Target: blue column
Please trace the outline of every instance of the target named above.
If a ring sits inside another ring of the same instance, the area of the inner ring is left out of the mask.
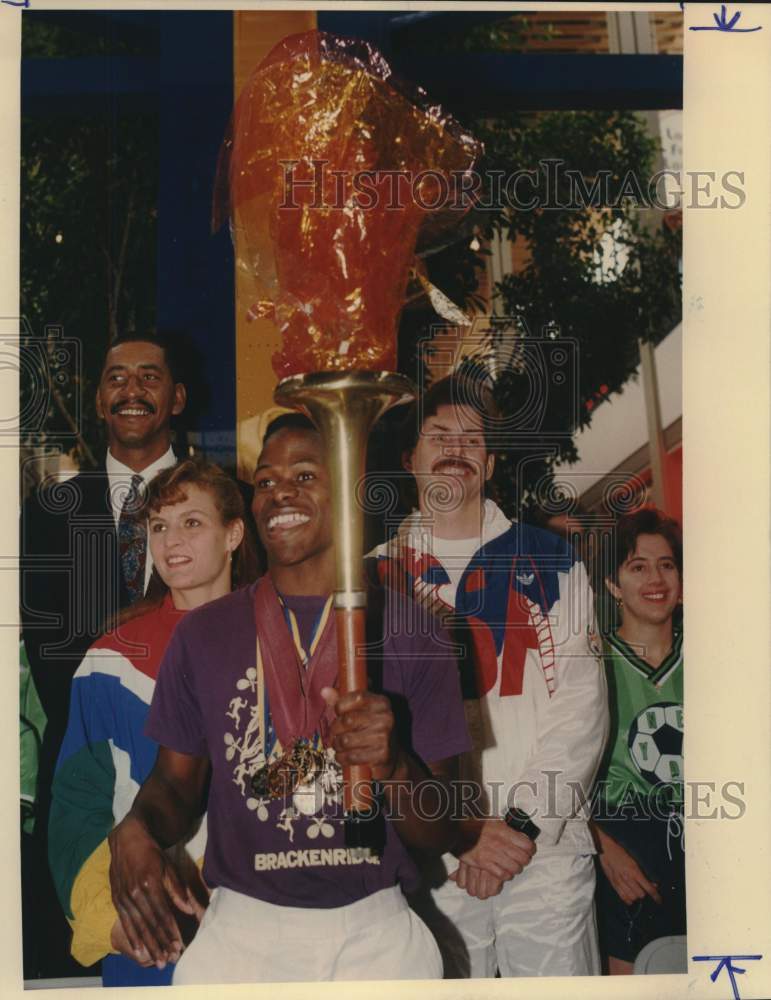
[[[160,14],[159,83],[160,170],[158,204],[158,326],[187,334],[200,354],[209,396],[204,410],[193,413],[190,428],[204,433],[204,445],[211,458],[229,464],[235,462],[235,335],[233,253],[227,228],[213,236],[210,230],[212,193],[217,158],[233,104],[232,12],[165,12]]]

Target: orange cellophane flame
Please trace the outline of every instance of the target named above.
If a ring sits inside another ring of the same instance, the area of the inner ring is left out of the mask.
[[[368,44],[315,31],[284,38],[257,68],[235,105],[229,137],[223,145],[215,191],[215,226],[229,214],[237,249],[237,266],[253,280],[254,300],[249,317],[271,315],[282,335],[282,348],[272,359],[278,377],[318,370],[394,370],[396,366],[396,328],[420,227],[431,217],[432,228],[443,213],[449,225],[457,224],[467,208],[456,194],[480,152],[479,144],[449,117],[397,84],[381,55]]]

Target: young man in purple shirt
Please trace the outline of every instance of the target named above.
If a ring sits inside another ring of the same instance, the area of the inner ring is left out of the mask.
[[[330,597],[335,583],[329,478],[319,435],[300,418],[289,416],[271,424],[258,464],[253,511],[268,560],[268,574],[257,583],[190,613],[176,630],[161,667],[146,732],[161,745],[155,769],[142,787],[129,814],[111,835],[113,897],[127,937],[138,955],[144,947],[158,965],[179,959],[173,983],[315,980],[439,978],[443,972],[438,950],[427,928],[407,906],[402,890],[415,888],[418,873],[407,849],[440,853],[453,845],[454,832],[444,780],[453,777],[456,756],[469,748],[457,672],[446,635],[387,594],[377,656],[382,675],[375,691],[340,696],[334,688],[337,667],[335,630]],[[382,850],[345,846],[341,768],[350,764],[368,765],[382,790],[386,840]],[[179,841],[204,809],[208,784],[208,841],[203,876],[213,892],[205,913],[181,880],[163,849]],[[202,918],[193,942],[184,952],[175,910]]]

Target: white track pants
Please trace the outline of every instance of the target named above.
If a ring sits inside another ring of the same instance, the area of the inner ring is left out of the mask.
[[[475,978],[494,977],[498,968],[502,977],[598,975],[600,968],[593,900],[595,884],[594,864],[592,856],[537,856],[523,872],[505,884],[500,894],[487,900],[476,900],[449,880],[431,893],[431,901],[425,896],[414,906],[436,936],[444,960],[445,978]]]
[[[398,887],[386,889],[346,906],[329,909],[309,909],[273,905],[227,889],[216,889],[194,940],[181,957],[174,972],[173,985],[339,980],[434,979],[442,978],[441,957],[435,941],[421,919],[411,911]]]

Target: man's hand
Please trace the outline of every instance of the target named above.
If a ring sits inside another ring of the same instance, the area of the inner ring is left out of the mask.
[[[166,849],[165,853],[179,879],[186,889],[187,898],[193,909],[193,915],[196,919],[192,923],[195,929],[202,919],[209,902],[210,891],[203,878],[201,870],[192,858],[183,842]],[[186,944],[191,941],[193,935],[187,936],[185,932],[185,928],[181,928],[183,935],[183,940]],[[190,924],[189,916],[185,914],[185,923]],[[178,923],[180,918],[177,916]]]
[[[449,875],[449,879],[455,882],[459,888],[466,890],[469,895],[479,899],[487,899],[500,893],[505,881],[495,878],[482,869],[472,867],[461,861],[457,870]]]
[[[521,873],[526,865],[530,863],[536,851],[536,844],[523,833],[510,829],[503,820],[495,818],[462,820],[460,825],[464,842],[460,851],[456,851],[458,858],[468,866],[484,871],[497,880],[506,881]],[[464,846],[470,842],[469,848]]]
[[[451,848],[454,838],[454,830],[446,804],[448,796],[445,785],[449,771],[455,772],[457,766],[453,757],[426,765],[399,747],[396,737],[394,716],[389,698],[367,691],[341,695],[334,688],[326,687],[321,692],[327,704],[335,709],[336,717],[330,728],[329,741],[341,766],[362,765],[369,767],[374,780],[382,783],[385,810],[403,843],[414,850],[441,853]],[[420,785],[420,795],[414,794]]]
[[[655,884],[647,879],[634,858],[614,839],[606,833],[602,838],[599,859],[603,871],[624,904],[628,906],[649,896],[658,904],[662,904],[662,899]]]
[[[110,941],[112,950],[136,962],[142,967],[145,968],[155,965],[146,949],[143,946],[138,952],[133,949],[124,931],[119,916],[115,921],[111,930]]]
[[[397,767],[404,762],[397,746],[394,729],[394,718],[389,698],[367,691],[341,695],[335,688],[322,688],[322,695],[329,706],[334,707],[337,716],[330,730],[330,742],[335,751],[337,762],[343,767],[351,765],[366,765],[371,768],[373,780],[382,781],[397,778]]]
[[[143,965],[147,957],[160,969],[169,961],[177,962],[183,949],[182,936],[171,908],[172,903],[184,913],[196,916],[202,911],[194,897],[183,885],[169,858],[148,833],[143,824],[130,814],[108,835],[111,853],[110,880],[113,900],[133,958]]]

